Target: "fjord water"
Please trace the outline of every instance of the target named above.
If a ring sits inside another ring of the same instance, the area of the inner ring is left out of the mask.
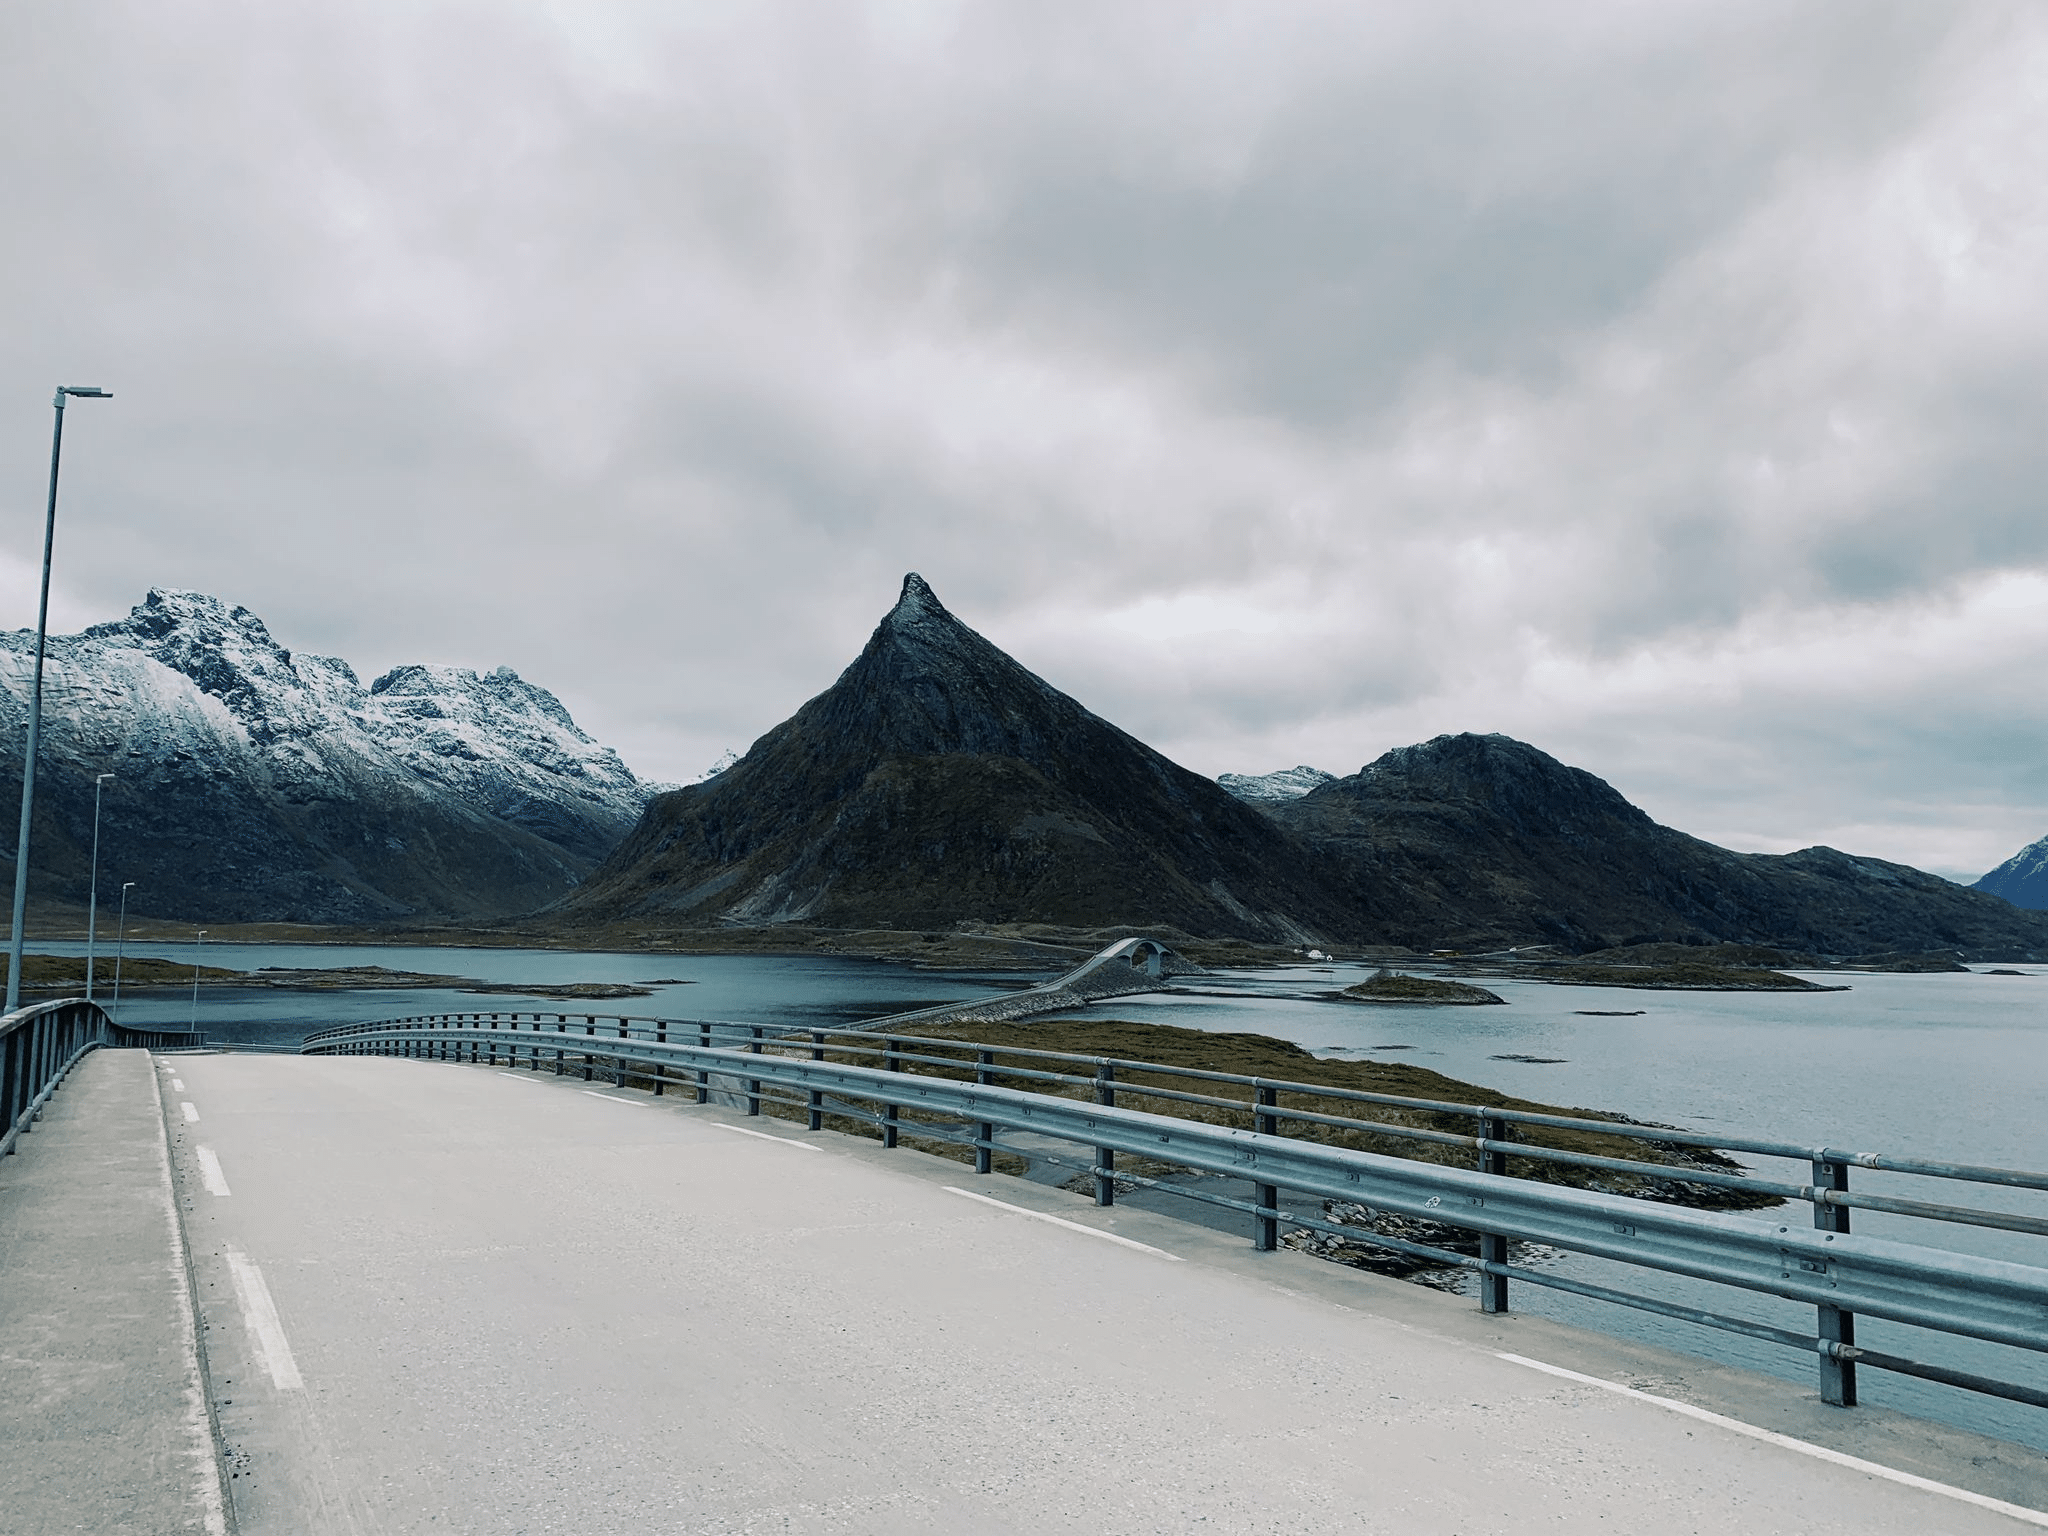
[[[1419,1008],[1341,1004],[1315,996],[1365,978],[1370,968],[1338,965],[1220,973],[1186,980],[1172,993],[1116,999],[1097,1014],[1217,1031],[1249,1031],[1288,1039],[1326,1057],[1408,1063],[1545,1102],[1614,1111],[1653,1122],[1817,1146],[2024,1169],[2048,1164],[2038,1107],[2048,1100],[2048,966],[2022,974],[1849,975],[1850,991],[1818,993],[1665,993],[1488,980],[1507,1006]],[[284,991],[200,986],[198,1024],[218,1041],[291,1047],[313,1029],[382,1018],[491,1009],[834,1027],[927,1004],[991,994],[1042,977],[930,972],[854,958],[690,956],[491,949],[148,944],[129,952],[240,969],[364,966],[459,975],[493,983],[629,982],[653,986],[652,996],[588,1003],[444,990]],[[1811,1384],[1813,1365],[1790,1350],[1520,1284],[1513,1307]],[[1862,1398],[2048,1450],[2048,1412],[1866,1370]],[[1629,1273],[1599,1261],[1561,1255],[1535,1261],[1570,1277],[1811,1332],[1811,1308],[1724,1295],[1699,1282]],[[2040,1359],[1862,1319],[1859,1343],[2041,1385]],[[2018,1235],[1855,1212],[1855,1231],[2048,1266],[2048,1243]],[[1857,1171],[1855,1189],[2048,1216],[2048,1197]],[[181,1027],[193,1013],[190,993],[177,989],[130,993],[121,1000],[124,1021]],[[1763,1177],[1807,1183],[1806,1165],[1745,1157]],[[1759,1214],[1810,1223],[1807,1206]],[[110,994],[111,956],[102,948],[101,998]],[[83,945],[39,944],[45,952],[81,953]]]

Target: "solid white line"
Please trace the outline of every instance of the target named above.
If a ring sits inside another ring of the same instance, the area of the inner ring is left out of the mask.
[[[943,1186],[948,1192],[997,1207],[1003,1210],[1053,1224],[1175,1262],[1183,1262],[1182,1257],[1141,1242],[1049,1214],[1010,1204],[976,1192],[952,1186]]]
[[[180,1320],[180,1355],[185,1380],[182,1395],[185,1411],[186,1458],[192,1467],[190,1489],[197,1497],[206,1536],[226,1536],[225,1500],[220,1462],[215,1450],[212,1427],[207,1411],[198,1351],[198,1339],[185,1234],[178,1214],[167,1127],[165,1137],[158,1142],[159,1181],[170,1251],[167,1269]]]
[[[273,1300],[260,1270],[241,1251],[230,1245],[224,1252],[245,1320],[264,1358],[275,1387],[280,1391],[303,1389],[304,1383],[291,1351]]]
[[[593,1090],[579,1090],[583,1093],[613,1102],[626,1104],[632,1107],[646,1107],[638,1101],[627,1099]]]
[[[811,1151],[823,1150],[816,1145],[745,1128],[716,1122],[706,1122],[713,1128],[777,1142]]]
[[[219,1159],[212,1149],[202,1146],[194,1149],[200,1166],[203,1185],[210,1194],[223,1197],[231,1195],[231,1191],[224,1177]]]
[[[174,1077],[171,1084],[173,1091],[182,1092],[186,1091],[185,1085],[181,1079]]]
[[[1872,1476],[1998,1512],[2035,1526],[2048,1528],[2048,1514],[1869,1461],[1739,1421],[1699,1407],[1511,1353],[1499,1353],[1499,1358],[1554,1376],[1655,1405],[1668,1410],[1761,1441]]]
[[[183,1101],[180,1106],[185,1122],[197,1122],[200,1117],[195,1105],[189,1101]]]

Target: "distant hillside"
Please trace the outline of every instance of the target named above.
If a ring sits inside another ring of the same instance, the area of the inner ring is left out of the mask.
[[[2048,838],[2043,838],[2025,848],[1975,882],[1971,888],[2000,897],[2023,909],[2048,910]]]
[[[1290,834],[1207,779],[1179,767],[1044,682],[950,614],[915,573],[864,649],[837,681],[715,777],[658,798],[621,848],[554,912],[571,925],[630,920],[682,925],[805,923],[836,927],[949,927],[957,921],[1046,923],[1078,928],[1165,925],[1197,934],[1295,942],[1345,931],[1348,914]]]
[[[611,850],[636,821],[648,795],[615,754],[584,735],[553,695],[504,669],[484,674],[444,667],[402,666],[364,687],[345,661],[285,650],[253,613],[198,593],[154,590],[126,619],[49,641],[31,867],[34,895],[85,904],[96,775],[106,773],[99,886],[104,910],[129,880],[131,913],[205,921],[361,922],[417,917],[484,917],[524,912],[559,897]],[[28,631],[0,635],[0,785],[18,785],[35,638]],[[19,804],[0,787],[0,806]]]
[[[1656,823],[1598,778],[1506,736],[1450,735],[1388,753],[1356,774],[1264,809],[1315,849],[1326,876],[1342,884],[1361,924],[1403,945],[1470,948],[1546,942],[1573,952],[1652,942],[1769,944],[1816,954],[1859,955],[1888,951],[1957,951],[1987,958],[2048,957],[2048,919],[1909,867],[1817,847],[1782,856],[1733,853]]]
[[[1221,774],[1216,782],[1237,799],[1253,804],[1294,799],[1334,779],[1337,775],[1305,765],[1261,775]]]

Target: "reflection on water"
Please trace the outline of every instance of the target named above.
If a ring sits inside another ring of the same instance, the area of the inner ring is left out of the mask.
[[[2048,1163],[2037,1111],[2048,1098],[2048,967],[2022,975],[1855,975],[1851,991],[1807,994],[1639,992],[1487,980],[1508,1006],[1423,1008],[1335,1003],[1311,996],[1367,978],[1373,967],[1334,966],[1202,976],[1170,994],[1113,999],[1085,1015],[1280,1036],[1325,1056],[1405,1062],[1545,1102],[1618,1111],[1639,1119],[1845,1149],[2022,1168]],[[833,957],[694,956],[404,947],[147,944],[130,952],[250,970],[371,965],[510,983],[655,982],[650,996],[588,1005],[441,990],[302,992],[200,987],[197,1023],[219,1041],[283,1046],[337,1024],[421,1014],[498,1010],[603,1017],[739,1020],[803,1028],[844,1026],[884,1014],[1009,990],[1042,977],[924,972],[889,963]],[[1525,1285],[1515,1287],[1514,1307],[1812,1384],[1812,1366],[1786,1350]],[[2048,1450],[2048,1413],[1868,1370],[1863,1398]],[[1610,1271],[1597,1261],[1565,1258],[1559,1267],[1583,1279],[1811,1330],[1810,1309],[1764,1301],[1738,1302],[1694,1282]],[[2039,1381],[2040,1359],[1962,1341],[1925,1342],[1906,1329],[1863,1321],[1861,1343],[1918,1358],[1944,1360],[2012,1380]],[[1923,1224],[1857,1211],[1856,1230],[2044,1265],[2048,1244],[2014,1234]],[[2048,1215],[2048,1196],[1939,1186],[1857,1170],[1856,1188]],[[191,993],[178,989],[128,993],[120,1004],[124,1021],[183,1028],[194,1013]],[[1806,1182],[1799,1168],[1758,1161],[1759,1172]],[[101,998],[111,993],[111,952],[102,946]],[[84,945],[47,943],[41,952],[80,954]]]

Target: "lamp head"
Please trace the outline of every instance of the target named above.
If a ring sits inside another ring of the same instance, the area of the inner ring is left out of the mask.
[[[58,390],[59,397],[67,395],[79,398],[112,398],[111,392],[98,387],[70,386],[60,386]]]

